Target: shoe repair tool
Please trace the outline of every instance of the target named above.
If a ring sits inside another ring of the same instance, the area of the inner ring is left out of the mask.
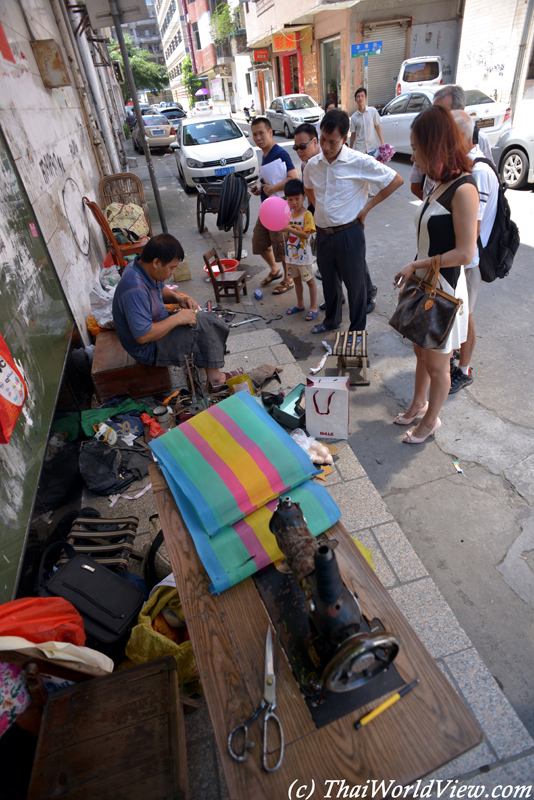
[[[416,686],[419,682],[419,678],[405,686],[385,701],[372,711],[354,723],[354,728],[357,730],[368,723],[381,714],[385,710],[393,705]]]
[[[279,499],[277,507],[270,520],[269,527],[276,537],[276,541],[306,598],[309,625],[308,654],[322,676],[322,686],[333,693],[348,692],[364,685],[389,667],[397,655],[400,645],[395,637],[384,631],[369,634],[360,630],[364,622],[358,600],[342,581],[334,551],[328,542],[319,544],[309,531],[299,505],[288,496]]]
[[[188,408],[189,413],[195,415],[205,410],[209,407],[209,402],[204,393],[200,379],[198,374],[198,370],[194,364],[193,356],[191,355],[190,357],[186,356],[185,357],[187,375],[189,379],[191,394],[191,403]],[[199,389],[203,397],[202,401],[198,399],[197,392]]]
[[[283,318],[282,315],[279,315],[275,316],[270,319],[266,320],[266,324],[270,324],[272,322],[280,320]]]
[[[244,324],[255,321],[259,321],[260,317],[255,317],[235,323],[231,323],[230,326],[232,328],[237,327]]]
[[[271,630],[270,625],[267,630],[265,652],[265,663],[263,701],[260,705],[246,721],[233,728],[228,737],[228,749],[231,756],[237,761],[242,762],[248,758],[248,752],[255,744],[248,739],[249,726],[264,712],[263,729],[263,739],[262,766],[265,771],[272,772],[279,768],[283,760],[284,744],[283,729],[280,721],[274,712],[276,705],[275,689],[276,685],[276,669],[275,660],[277,661],[279,645],[279,635],[277,630],[273,653],[273,648]],[[280,755],[276,764],[270,768],[267,763],[269,728],[274,728],[278,730]],[[239,752],[234,749],[235,741],[238,737],[243,740],[243,746]],[[269,725],[270,720],[274,721]]]

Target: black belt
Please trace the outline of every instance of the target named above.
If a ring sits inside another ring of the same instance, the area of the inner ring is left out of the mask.
[[[330,235],[349,228],[360,222],[361,221],[357,218],[352,221],[346,224],[338,226],[322,228],[316,225],[317,230]]]

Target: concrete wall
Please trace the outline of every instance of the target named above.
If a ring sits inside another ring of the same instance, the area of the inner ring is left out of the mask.
[[[30,43],[30,34],[17,3],[0,3],[0,21],[14,60],[3,58],[0,82],[0,124],[36,215],[55,269],[81,334],[86,336],[86,318],[90,310],[88,294],[98,277],[98,271],[105,253],[100,229],[87,217],[82,201],[82,195],[97,200],[97,189],[100,173],[87,130],[81,101],[73,86],[54,89],[45,89]],[[60,36],[47,0],[26,0],[25,7],[34,39],[53,39],[59,43]],[[0,226],[6,224],[6,220],[0,220]]]
[[[504,102],[509,101],[525,17],[528,4],[515,0],[466,0],[460,46],[457,76],[457,81],[466,87],[477,87]]]

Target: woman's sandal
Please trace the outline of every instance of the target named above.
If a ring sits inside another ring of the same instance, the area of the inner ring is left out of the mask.
[[[413,436],[413,431],[408,431],[403,438],[402,442],[410,444],[420,444],[426,441],[426,439],[435,433],[441,426],[441,421],[438,417],[435,426],[423,437],[417,437]]]
[[[284,293],[294,288],[294,283],[290,283],[284,279],[278,285],[272,292],[273,295],[279,295]]]
[[[283,271],[281,271],[276,275],[269,275],[268,277],[261,281],[261,286],[267,286],[273,282],[283,277]]]
[[[412,423],[417,417],[424,416],[428,408],[428,402],[426,406],[414,415],[410,417],[405,416],[405,414],[401,413],[396,416],[393,421],[394,424],[403,425],[408,425]]]
[[[305,311],[305,308],[298,308],[297,306],[293,306],[293,307],[287,310],[286,313],[287,315],[291,315],[299,313]],[[308,318],[307,316],[306,319]]]

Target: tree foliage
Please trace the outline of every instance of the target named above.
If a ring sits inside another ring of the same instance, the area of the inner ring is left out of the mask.
[[[169,76],[166,67],[151,61],[149,52],[136,46],[131,35],[124,34],[126,48],[135,83],[137,89],[143,91],[148,90],[156,94],[169,85]],[[122,55],[118,42],[112,39],[108,45],[111,59],[119,62],[124,67]],[[126,81],[121,87],[125,103],[132,98],[129,85]]]
[[[210,26],[210,30],[213,40],[217,44],[223,44],[237,28],[235,17],[226,2],[222,2],[217,5],[215,12],[212,13]]]
[[[195,103],[195,93],[202,85],[200,78],[193,71],[191,58],[188,54],[182,61],[182,69],[183,83],[186,87],[190,102],[190,109]]]

